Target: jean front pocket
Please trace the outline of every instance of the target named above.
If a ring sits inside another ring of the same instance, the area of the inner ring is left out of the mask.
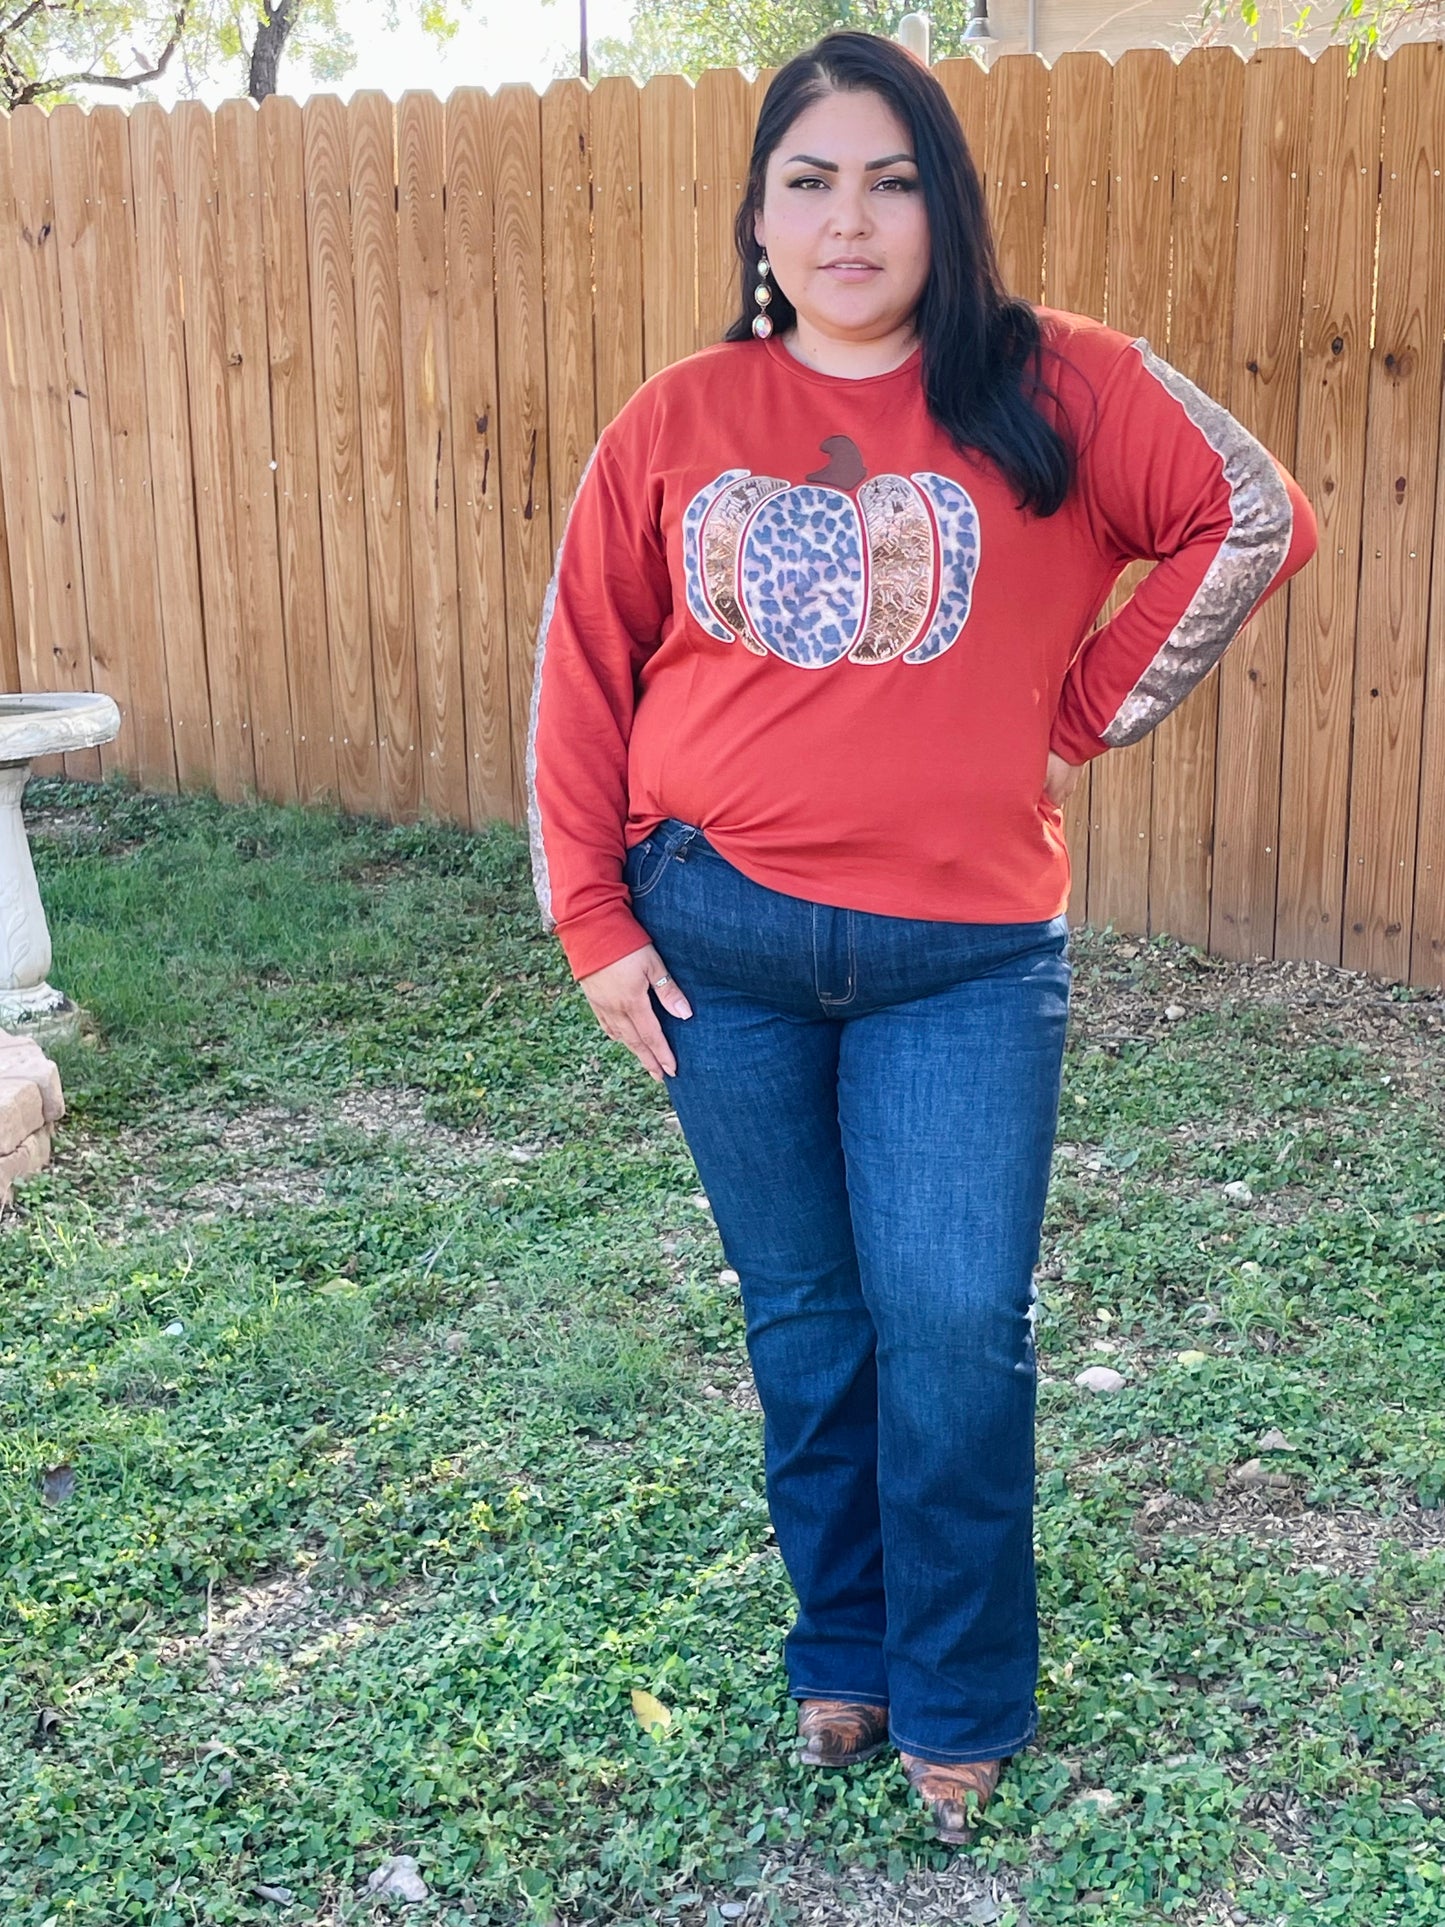
[[[655,887],[686,840],[669,833],[673,826],[668,824],[629,849],[624,860],[623,877],[635,902],[647,897]]]

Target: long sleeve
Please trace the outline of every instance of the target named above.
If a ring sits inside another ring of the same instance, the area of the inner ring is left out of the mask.
[[[526,768],[533,877],[544,926],[557,935],[578,979],[649,943],[632,913],[622,871],[628,802],[628,749],[640,669],[657,646],[672,603],[667,564],[643,474],[632,475],[621,416],[600,439],[583,473],[557,552],[553,575],[545,597],[536,653]]]
[[[1066,674],[1049,747],[1074,765],[1144,737],[1190,692],[1264,601],[1311,558],[1319,544],[1313,509],[1293,478],[1231,414],[1160,358],[1141,336],[1123,350],[1102,384],[1096,427],[1080,458],[1080,476],[1096,541],[1118,572],[1132,559],[1153,558],[1157,565],[1113,617],[1085,638]]]

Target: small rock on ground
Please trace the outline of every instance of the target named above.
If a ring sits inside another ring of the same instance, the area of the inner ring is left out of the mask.
[[[1074,1383],[1090,1391],[1101,1392],[1116,1391],[1123,1388],[1125,1381],[1121,1374],[1112,1368],[1101,1366],[1093,1366],[1085,1369],[1076,1375]]]
[[[1231,1484],[1246,1487],[1261,1487],[1284,1490],[1291,1487],[1292,1481],[1287,1473],[1265,1471],[1259,1458],[1254,1458],[1232,1470],[1229,1476]]]
[[[419,1902],[428,1898],[428,1889],[420,1874],[418,1862],[411,1855],[398,1855],[385,1860],[368,1878],[367,1891],[380,1897],[395,1897],[409,1903]]]

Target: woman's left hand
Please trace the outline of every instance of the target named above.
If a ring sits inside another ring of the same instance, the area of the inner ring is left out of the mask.
[[[1051,750],[1048,754],[1044,794],[1055,807],[1063,807],[1076,787],[1083,773],[1083,766],[1070,765]]]

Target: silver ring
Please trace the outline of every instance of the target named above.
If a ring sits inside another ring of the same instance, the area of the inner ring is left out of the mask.
[[[672,981],[670,974],[665,974],[653,982],[652,988],[659,989]]]

